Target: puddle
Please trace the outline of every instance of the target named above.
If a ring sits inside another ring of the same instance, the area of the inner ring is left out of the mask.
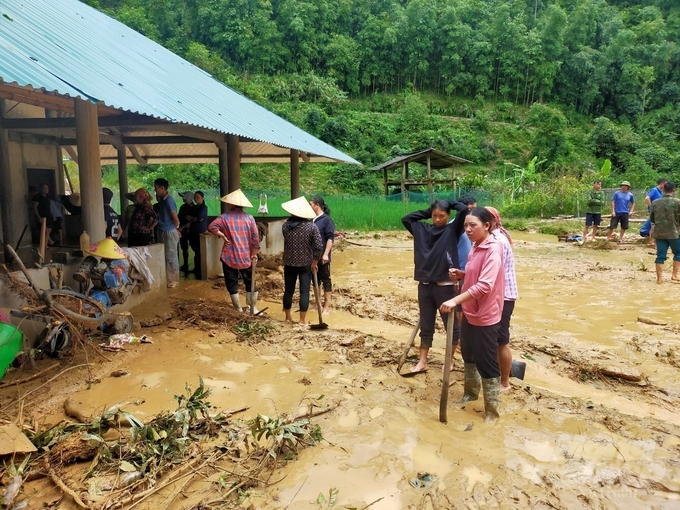
[[[331,326],[325,332],[277,326],[273,342],[238,343],[226,327],[214,338],[197,329],[154,331],[154,344],[137,346],[113,360],[132,373],[128,378],[110,378],[105,373],[100,384],[62,391],[57,387],[50,397],[57,404],[69,393],[91,414],[121,402],[129,402],[129,411],[143,419],[176,406],[172,395],[185,392],[185,382],[195,389],[200,375],[213,394],[209,399],[216,409],[227,410],[249,407],[239,418],[304,414],[331,404],[339,407],[314,419],[327,441],[302,451],[296,461],[285,464],[271,479],[284,479],[275,486],[253,490],[250,503],[259,508],[318,509],[317,496],[338,488],[336,507],[383,509],[419,508],[424,493],[407,482],[423,472],[437,479],[431,490],[447,494],[454,508],[542,507],[567,508],[674,508],[680,486],[680,468],[676,459],[680,447],[679,374],[668,352],[680,343],[678,332],[636,322],[640,314],[674,323],[680,310],[675,287],[657,288],[650,272],[639,271],[641,256],[651,268],[654,259],[636,247],[602,252],[556,243],[554,236],[521,233],[514,237],[520,295],[512,321],[511,347],[516,344],[515,359],[528,354],[526,379],[501,397],[501,419],[494,428],[483,424],[483,401],[456,405],[462,391],[462,365],[458,354],[456,371],[452,372],[447,426],[438,422],[444,331],[436,331],[429,372],[409,379],[396,376],[396,362],[417,318],[416,284],[413,280],[413,254],[403,237],[371,239],[365,243],[400,245],[395,249],[350,247],[333,255],[333,283],[343,290],[336,300],[343,305],[322,319]],[[605,362],[613,355],[645,374],[644,386],[594,378],[579,378],[577,369],[536,349],[557,345],[569,353],[586,352],[591,362]],[[229,306],[226,291],[213,289],[205,282],[182,282],[182,295],[220,300]],[[259,304],[274,321],[283,319],[280,301],[271,295]],[[318,321],[311,305],[306,319]],[[58,409],[49,417],[64,418]],[[357,341],[357,349],[343,342]],[[144,306],[134,314],[144,315]]]

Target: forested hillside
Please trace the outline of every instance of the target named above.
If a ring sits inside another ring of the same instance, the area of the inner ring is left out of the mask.
[[[556,176],[567,178],[577,187],[597,173],[605,157],[613,162],[612,184],[624,174],[638,186],[647,186],[659,174],[675,176],[680,162],[680,3],[675,0],[333,0],[88,0],[92,4],[200,66],[224,82],[318,136],[371,165],[391,155],[431,145],[474,161],[469,182],[495,180],[496,187],[513,186],[524,192]],[[373,177],[360,169],[334,167],[334,183],[339,191],[377,191]]]

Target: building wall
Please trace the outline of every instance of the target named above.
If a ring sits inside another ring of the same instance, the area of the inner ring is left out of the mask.
[[[12,192],[10,196],[12,212],[11,235],[2,235],[3,239],[5,238],[18,240],[25,225],[29,224],[29,204],[26,199],[28,190],[27,168],[51,169],[55,171],[56,193],[63,193],[63,183],[59,178],[60,172],[57,155],[60,150],[59,146],[55,143],[27,135],[22,135],[10,133],[9,147],[10,171],[12,186]],[[29,246],[31,242],[30,229],[22,239],[22,246]]]

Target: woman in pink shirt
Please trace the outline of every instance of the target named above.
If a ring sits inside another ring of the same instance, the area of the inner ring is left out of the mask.
[[[468,258],[465,272],[455,269],[450,271],[452,279],[463,279],[464,283],[461,294],[443,303],[440,308],[441,313],[451,313],[457,305],[462,305],[464,315],[461,329],[462,345],[461,350],[465,366],[464,395],[460,403],[478,400],[480,385],[483,390],[486,423],[493,423],[499,418],[498,409],[500,386],[500,372],[497,354],[497,341],[504,300],[504,272],[502,247],[491,234],[494,223],[493,215],[487,209],[477,207],[473,209],[465,219],[465,230],[468,237],[474,244]]]

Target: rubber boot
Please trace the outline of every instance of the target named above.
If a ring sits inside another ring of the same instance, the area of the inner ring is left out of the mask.
[[[246,295],[246,302],[248,306],[248,311],[249,313],[251,309],[251,305],[252,305],[253,315],[257,314],[259,312],[256,306],[258,296],[258,292],[253,292],[247,292]]]
[[[464,363],[464,372],[465,376],[464,381],[464,394],[459,403],[465,403],[477,400],[478,399],[481,383],[481,378],[476,368],[476,364],[472,363]]]
[[[484,408],[485,412],[484,421],[488,424],[493,424],[498,420],[499,416],[498,408],[499,406],[500,384],[500,377],[487,379],[482,379],[482,384],[484,400]]]
[[[680,281],[679,270],[680,272],[680,261],[675,261],[674,259],[673,263],[672,278],[671,276],[672,281],[676,282]]]
[[[233,306],[237,311],[242,312],[242,308],[240,300],[239,294],[233,294],[231,295],[230,295],[232,302]]]

